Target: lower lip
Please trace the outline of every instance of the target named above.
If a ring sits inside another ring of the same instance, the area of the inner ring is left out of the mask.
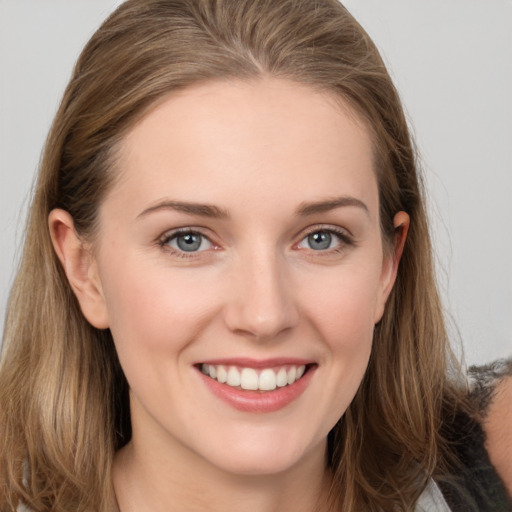
[[[270,391],[263,392],[238,389],[221,383],[205,375],[199,369],[198,372],[206,385],[211,392],[219,398],[237,410],[245,412],[262,413],[274,412],[284,408],[299,397],[306,389],[312,378],[316,366],[311,366],[307,371],[299,380],[292,384]]]

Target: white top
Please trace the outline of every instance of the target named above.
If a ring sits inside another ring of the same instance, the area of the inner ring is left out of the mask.
[[[416,506],[415,512],[450,512],[450,509],[436,483],[431,478],[429,483],[420,497]]]

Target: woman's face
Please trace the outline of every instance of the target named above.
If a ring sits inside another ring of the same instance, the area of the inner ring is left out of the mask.
[[[371,144],[367,131],[348,108],[342,108],[335,99],[289,81],[270,79],[252,82],[216,82],[190,88],[167,98],[126,135],[119,154],[119,179],[101,206],[97,249],[90,275],[97,281],[104,309],[130,389],[134,444],[164,453],[167,448],[233,473],[266,474],[282,471],[325,451],[326,436],[352,400],[365,373],[371,349],[374,324],[379,320],[396,271],[392,257],[386,257],[379,227],[378,190],[372,164]]]

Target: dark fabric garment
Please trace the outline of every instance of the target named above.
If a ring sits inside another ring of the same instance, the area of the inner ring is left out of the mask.
[[[500,359],[486,365],[470,367],[468,373],[470,385],[470,397],[481,417],[486,417],[490,405],[492,401],[493,395],[499,383],[506,377],[512,377],[512,358],[508,359]]]
[[[437,482],[447,502],[454,512],[512,512],[512,502],[508,496],[504,484],[491,463],[485,447],[485,434],[480,424],[475,418],[485,418],[496,387],[504,377],[512,375],[512,360],[500,360],[484,366],[474,366],[469,369],[470,389],[470,402],[474,407],[474,414],[461,410],[447,411],[443,434],[450,443],[455,460],[449,469],[449,476],[440,477]]]
[[[449,441],[458,463],[453,463],[449,469],[448,475],[444,475],[437,479],[437,483],[447,502],[453,512],[512,512],[512,506],[502,481],[496,472],[490,461],[484,445],[485,436],[480,424],[464,412],[458,410],[444,426],[444,435]]]

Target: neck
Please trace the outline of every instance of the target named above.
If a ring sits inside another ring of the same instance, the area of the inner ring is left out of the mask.
[[[324,503],[330,487],[330,476],[325,467],[325,446],[321,446],[309,453],[292,467],[276,474],[248,475],[233,474],[214,466],[200,456],[191,452],[181,444],[163,446],[146,436],[141,439],[135,432],[131,442],[117,454],[114,463],[114,485],[120,512],[167,512],[171,509],[175,511],[199,512],[203,511],[218,512],[229,510],[250,510],[254,512],[306,512],[326,510]]]

